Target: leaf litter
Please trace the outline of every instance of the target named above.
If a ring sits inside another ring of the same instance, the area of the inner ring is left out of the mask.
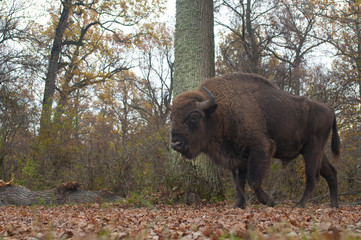
[[[134,239],[266,239],[361,239],[361,206],[342,206],[338,210],[321,205],[313,205],[306,208],[294,208],[290,206],[279,206],[272,208],[259,205],[249,206],[245,209],[233,209],[229,202],[221,202],[219,203],[188,206],[184,205],[156,205],[149,207],[132,207],[121,204],[89,204],[54,206],[50,207],[38,206],[10,206],[0,207],[0,239]]]

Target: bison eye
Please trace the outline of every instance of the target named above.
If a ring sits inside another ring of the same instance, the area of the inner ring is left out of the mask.
[[[198,125],[201,117],[199,113],[191,113],[186,120],[186,121],[190,128],[196,128]]]

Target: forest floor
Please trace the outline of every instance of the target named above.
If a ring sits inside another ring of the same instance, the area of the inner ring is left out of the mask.
[[[233,209],[229,202],[220,202],[222,203],[195,205],[191,206],[183,205],[155,205],[144,207],[137,207],[119,203],[113,204],[84,204],[53,206],[49,207],[43,206],[10,206],[0,207],[0,239],[133,239],[361,239],[361,205],[351,206],[342,206],[338,209],[334,209],[321,205],[311,205],[304,209],[281,205],[271,208],[260,205],[250,205],[245,210],[239,209]]]

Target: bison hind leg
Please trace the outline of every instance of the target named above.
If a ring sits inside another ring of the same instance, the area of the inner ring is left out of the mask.
[[[324,153],[323,155],[321,167],[321,171],[320,169],[321,176],[325,178],[328,184],[329,189],[330,193],[331,207],[337,208],[338,206],[338,188],[337,173],[336,169],[332,165],[327,158],[327,157]]]
[[[306,148],[305,146],[305,151],[303,154],[305,164],[306,186],[302,197],[298,204],[294,207],[301,207],[301,208],[305,207],[319,179],[323,154],[323,149],[317,143],[309,144]]]

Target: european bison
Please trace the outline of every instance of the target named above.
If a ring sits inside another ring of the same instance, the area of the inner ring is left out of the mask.
[[[215,163],[232,171],[237,193],[237,201],[235,207],[246,208],[246,201],[244,191],[246,180],[255,193],[260,202],[269,206],[275,205],[273,199],[262,189],[261,184],[269,167],[272,157],[288,162],[302,154],[305,162],[306,186],[302,198],[296,206],[304,207],[310,196],[320,175],[326,179],[329,187],[332,207],[338,207],[338,195],[337,172],[325,155],[324,149],[332,128],[332,136],[331,147],[334,157],[339,157],[340,147],[335,115],[332,108],[304,97],[289,94],[274,87],[272,83],[263,77],[253,74],[235,73],[219,77],[207,79],[194,91],[189,91],[179,94],[173,101],[172,106],[167,104],[171,111],[171,147],[182,154],[186,158],[191,159],[202,153],[208,154]]]

